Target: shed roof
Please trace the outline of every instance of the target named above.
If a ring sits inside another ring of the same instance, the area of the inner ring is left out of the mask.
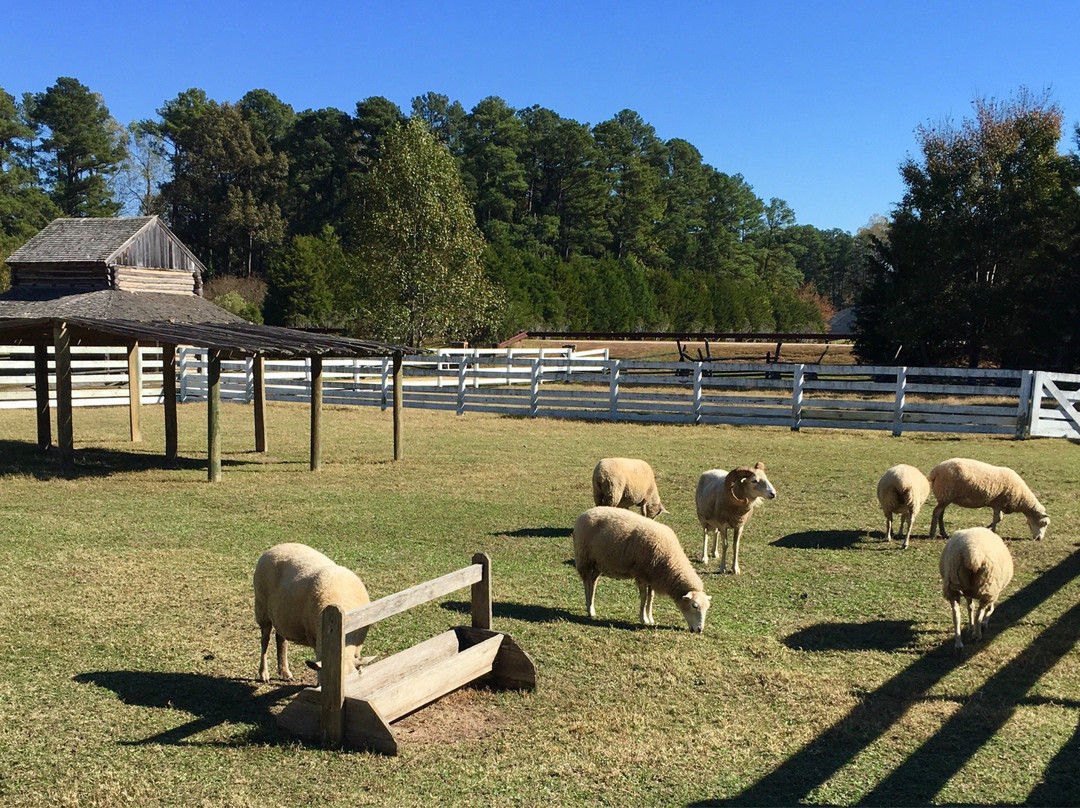
[[[128,244],[148,228],[159,228],[196,263],[200,269],[205,269],[190,251],[165,225],[157,216],[110,218],[56,218],[6,259],[9,265],[44,263],[112,263]]]

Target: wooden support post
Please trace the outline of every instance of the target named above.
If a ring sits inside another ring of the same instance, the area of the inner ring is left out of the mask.
[[[61,467],[66,472],[72,469],[74,460],[72,382],[70,343],[70,332],[66,323],[60,322],[54,326],[54,340],[57,410],[57,427],[59,448],[61,453]]]
[[[221,447],[220,424],[221,394],[221,359],[220,352],[215,349],[208,351],[207,420],[208,446],[208,482],[219,482],[221,478]]]
[[[45,452],[50,446],[52,441],[51,430],[50,391],[48,365],[48,347],[46,343],[35,344],[35,387],[38,447]]]
[[[322,743],[324,748],[336,749],[341,747],[344,736],[344,707],[345,703],[344,614],[338,605],[329,605],[323,610],[321,628],[321,665],[319,680],[322,693],[321,710]]]
[[[402,417],[403,409],[403,355],[399,352],[393,355],[393,444],[394,460],[401,460],[403,456],[403,421]]]
[[[317,471],[321,468],[321,437],[323,390],[323,364],[321,356],[313,356],[310,361],[311,365],[310,418],[311,433],[310,438],[310,470]]]
[[[170,344],[163,344],[162,349],[163,393],[165,429],[165,456],[167,460],[175,460],[178,452],[177,404],[176,353],[176,345]]]
[[[492,622],[492,604],[491,563],[490,559],[485,553],[476,553],[472,559],[472,563],[482,565],[482,576],[480,581],[472,584],[471,592],[472,628],[490,629]]]
[[[135,342],[128,346],[127,356],[129,391],[129,416],[130,438],[131,442],[141,442],[141,407],[142,385],[142,371],[141,354],[138,342]]]
[[[252,360],[253,378],[253,397],[255,444],[255,451],[264,454],[267,450],[267,440],[265,410],[266,405],[265,382],[265,358],[261,355],[255,355]]]

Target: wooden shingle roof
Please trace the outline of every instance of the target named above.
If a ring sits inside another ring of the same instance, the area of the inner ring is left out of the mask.
[[[157,216],[101,218],[61,218],[54,220],[21,247],[13,252],[7,260],[7,264],[56,263],[111,263],[124,248],[143,231],[152,226],[160,227],[171,234]]]

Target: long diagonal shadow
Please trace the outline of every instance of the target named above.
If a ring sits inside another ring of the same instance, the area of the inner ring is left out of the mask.
[[[869,695],[845,716],[752,786],[730,799],[707,800],[696,805],[793,805],[801,802],[884,734],[916,703],[960,663],[949,642],[917,660]],[[1007,715],[982,730],[952,719],[892,775],[887,777],[861,802],[880,804],[926,803],[1003,724]],[[981,692],[1015,703],[1019,686],[1027,689],[1080,638],[1080,604],[1066,612],[1028,648],[991,679]],[[1024,587],[998,607],[993,620],[998,626],[1010,625],[1023,618],[1080,575],[1080,551],[1077,551]],[[1039,793],[1042,800],[1061,800],[1061,793]],[[980,653],[986,644],[969,646],[969,659]]]

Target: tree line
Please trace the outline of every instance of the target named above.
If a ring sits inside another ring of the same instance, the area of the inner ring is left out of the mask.
[[[407,114],[384,97],[367,98],[348,113],[334,108],[297,111],[265,89],[252,90],[234,103],[216,101],[194,88],[163,103],[155,117],[122,126],[112,118],[102,98],[73,78],[59,78],[55,85],[17,100],[0,88],[0,249],[6,255],[55,215],[159,214],[207,267],[216,286],[235,290],[226,303],[277,324],[370,327],[379,295],[366,285],[389,274],[376,272],[371,262],[393,263],[395,255],[372,254],[369,195],[378,194],[369,177],[409,122],[418,122],[450,159],[439,164],[468,200],[469,224],[482,237],[479,265],[496,311],[467,325],[466,333],[427,328],[426,339],[496,339],[525,329],[626,330],[823,330],[826,315],[853,302],[863,280],[869,236],[796,224],[795,213],[782,199],[761,200],[742,176],[716,170],[684,139],[663,140],[637,113],[627,110],[593,126],[536,106],[517,110],[493,95],[468,110],[433,92],[414,98]]]

